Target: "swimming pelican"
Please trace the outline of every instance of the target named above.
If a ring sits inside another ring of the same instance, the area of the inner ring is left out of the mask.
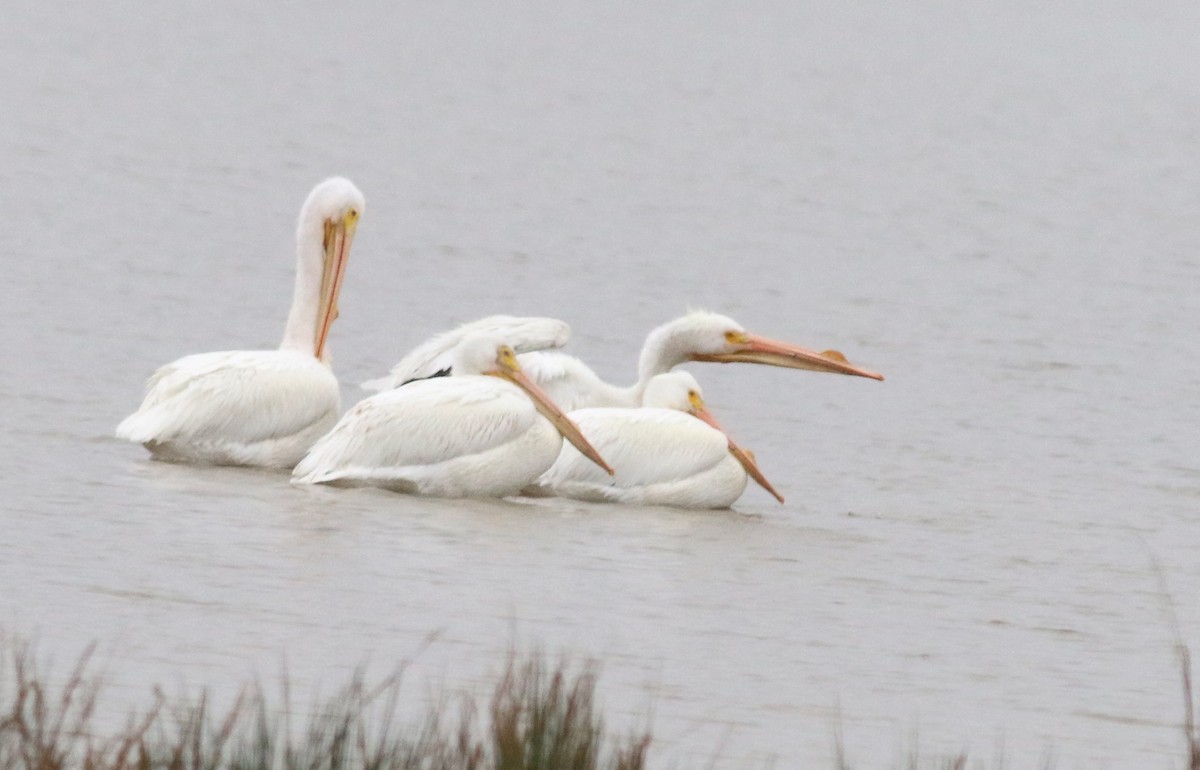
[[[727,508],[744,492],[748,474],[782,503],[783,498],[762,475],[752,455],[730,439],[705,406],[700,387],[692,375],[682,371],[652,376],[645,389],[642,408],[583,408],[569,414],[592,444],[610,461],[616,473],[610,478],[598,473],[572,448],[564,447],[557,460],[526,493],[536,496],[552,495],[598,502],[616,502],[696,508]]]
[[[350,409],[327,435],[320,439],[293,471],[292,482],[379,486],[401,492],[446,497],[502,497],[516,494],[555,462],[565,437],[591,461],[612,472],[575,426],[522,372],[514,350],[495,335],[475,334],[460,342],[451,361],[453,376],[419,380],[371,396]]]
[[[158,369],[148,381],[143,405],[116,428],[117,437],[143,444],[158,460],[291,468],[336,421],[340,401],[338,383],[329,366],[328,333],[338,313],[337,302],[350,249],[366,200],[348,179],[334,177],[319,184],[311,191],[301,209],[296,235],[297,261],[293,300],[280,349],[268,351],[225,351],[185,356]]]
[[[579,359],[557,352],[532,353],[521,356],[522,364],[529,375],[553,400],[568,412],[585,407],[606,406],[633,408],[639,405],[651,377],[668,372],[677,365],[689,361],[701,361],[725,363],[742,362],[851,375],[883,380],[882,375],[851,365],[840,352],[832,350],[820,353],[797,346],[752,334],[731,318],[714,312],[692,312],[656,328],[647,336],[639,360],[639,379],[629,387],[614,386],[603,381]]]

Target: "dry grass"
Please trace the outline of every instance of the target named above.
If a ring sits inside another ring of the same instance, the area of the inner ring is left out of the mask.
[[[590,665],[574,673],[566,663],[549,667],[541,656],[511,657],[490,701],[483,726],[472,701],[464,696],[453,720],[445,699],[429,711],[422,724],[405,726],[398,717],[400,682],[396,676],[375,687],[367,687],[361,674],[317,710],[295,736],[287,702],[273,709],[258,687],[248,688],[227,712],[213,714],[207,697],[171,705],[157,692],[150,708],[129,718],[123,728],[106,737],[93,730],[101,682],[87,673],[92,652],[85,653],[60,687],[50,689],[40,677],[29,646],[17,644],[0,667],[0,770],[640,770],[645,766],[649,734],[635,734],[618,740],[609,736],[595,708],[595,671]]]
[[[400,675],[368,688],[361,673],[311,714],[298,732],[293,724],[285,681],[282,704],[270,704],[258,686],[248,687],[228,710],[214,714],[207,697],[170,702],[156,689],[149,709],[129,715],[122,728],[101,735],[94,728],[102,683],[89,672],[93,651],[89,648],[57,687],[39,674],[30,646],[22,643],[4,645],[0,638],[0,770],[643,770],[651,740],[647,731],[614,738],[596,710],[596,674],[594,666],[549,665],[543,655],[510,656],[482,715],[471,697],[459,696],[457,709],[444,696],[415,724],[406,724],[400,717]],[[1184,751],[1190,770],[1200,770],[1200,725],[1196,725],[1189,650],[1181,641],[1176,645],[1184,696]],[[965,770],[989,766],[964,754],[921,758],[915,750],[895,765],[909,770]],[[853,770],[843,746],[840,725],[834,724],[834,768]],[[1053,767],[1053,757],[1046,756],[1042,767]]]
[[[1188,757],[1188,766],[1190,770],[1200,770],[1200,729],[1195,722],[1194,711],[1194,692],[1191,679],[1190,652],[1187,646],[1179,641],[1176,646],[1181,667],[1185,713],[1183,727]]]

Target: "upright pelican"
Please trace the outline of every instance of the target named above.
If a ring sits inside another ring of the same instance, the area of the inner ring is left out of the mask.
[[[589,441],[610,461],[615,471],[611,478],[599,473],[574,449],[564,446],[556,462],[526,493],[537,496],[551,495],[600,502],[617,502],[697,508],[728,508],[745,490],[748,474],[782,503],[783,498],[762,475],[752,455],[730,439],[705,406],[700,386],[691,374],[681,371],[653,376],[646,385],[642,408],[593,407],[576,410],[569,414]]]
[[[143,444],[158,460],[292,468],[311,445],[335,423],[339,407],[339,385],[329,366],[327,340],[331,324],[338,314],[337,302],[350,249],[365,203],[362,193],[347,179],[335,177],[316,185],[301,208],[296,236],[297,262],[293,300],[280,349],[267,351],[228,351],[188,355],[158,369],[148,381],[143,405],[116,428],[117,437]]]
[[[608,472],[612,472],[571,421],[524,375],[513,349],[494,334],[474,334],[460,341],[451,360],[452,376],[418,380],[371,396],[350,409],[330,432],[319,440],[293,471],[293,482],[378,486],[402,492],[445,497],[502,497],[516,494],[555,462],[565,436],[579,451]]]

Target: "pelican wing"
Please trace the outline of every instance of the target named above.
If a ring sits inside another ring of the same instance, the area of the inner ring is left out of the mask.
[[[526,432],[540,416],[527,396],[514,386],[493,377],[475,376],[421,381],[369,397],[350,409],[327,435],[320,439],[294,470],[294,481],[316,483],[344,478],[369,479],[403,475],[405,470],[417,466],[429,466],[464,456],[482,453],[507,443]]]
[[[292,436],[337,412],[339,396],[336,378],[328,368],[310,356],[288,351],[232,351],[187,356],[160,368],[148,381],[146,395],[141,407],[118,426],[116,436],[140,443],[172,441],[198,442],[223,441],[249,443]]]
[[[397,387],[407,382],[431,377],[449,369],[453,349],[470,334],[485,332],[497,334],[518,353],[562,347],[570,338],[570,326],[563,321],[545,317],[519,317],[504,315],[495,315],[468,323],[437,335],[418,346],[393,367],[389,375],[362,383],[363,388],[369,390],[385,390]]]
[[[578,358],[556,351],[523,353],[519,359],[524,372],[561,408],[567,412],[588,407],[636,407],[633,390],[620,388],[604,382],[591,368]]]
[[[579,482],[616,487],[634,487],[688,479],[709,470],[728,458],[728,443],[724,435],[689,414],[667,409],[588,408],[574,411],[569,414],[589,441],[617,472],[610,477],[566,443],[555,465],[539,479],[539,485],[550,487],[566,483]]]

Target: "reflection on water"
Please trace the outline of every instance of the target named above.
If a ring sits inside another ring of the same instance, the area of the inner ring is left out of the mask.
[[[455,685],[487,678],[514,639],[603,659],[602,697],[618,720],[653,711],[658,759],[770,760],[789,766],[829,764],[834,722],[855,765],[883,764],[918,733],[923,754],[1002,751],[1015,767],[1051,748],[1062,765],[1169,766],[1179,754],[1179,685],[1152,559],[1164,566],[1186,639],[1199,643],[1196,505],[1200,375],[1191,327],[1200,313],[1195,215],[1200,209],[1200,66],[1192,41],[1200,10],[1168,2],[1151,17],[1118,4],[804,7],[767,1],[734,6],[402,8],[370,3],[336,12],[266,3],[251,9],[98,7],[68,15],[29,3],[0,30],[0,61],[13,73],[0,88],[14,112],[0,126],[8,362],[0,371],[5,538],[0,539],[0,624],[64,660],[95,638],[107,649],[116,690],[139,702],[153,681],[231,688],[286,661],[298,685],[337,682],[358,663],[416,657],[414,674]],[[352,178],[369,197],[331,342],[346,401],[429,333],[493,311],[561,316],[576,328],[571,347],[610,381],[631,381],[644,333],[693,305],[729,314],[758,332],[846,355],[889,376],[885,384],[757,367],[693,365],[710,403],[789,500],[785,507],[751,487],[734,512],[707,513],[562,502],[421,501],[373,490],[295,489],[281,473],[155,464],[110,435],[155,365],[193,351],[276,345],[290,296],[294,213],[313,182],[336,172]]]

